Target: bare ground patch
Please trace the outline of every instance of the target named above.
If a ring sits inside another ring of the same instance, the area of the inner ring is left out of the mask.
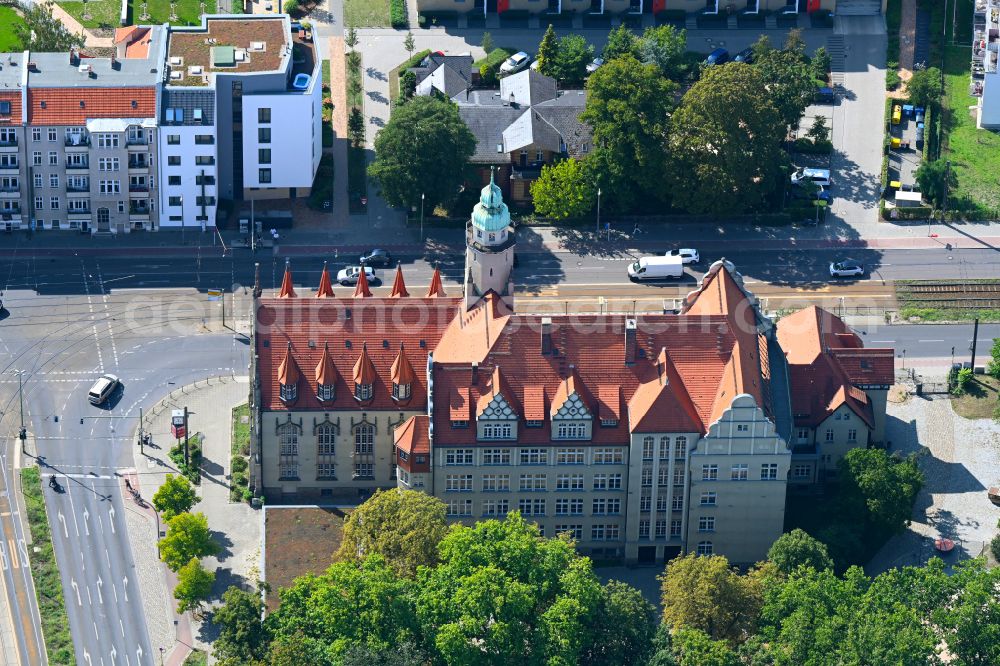
[[[294,578],[310,573],[322,573],[331,565],[333,555],[340,546],[342,530],[347,513],[336,507],[289,507],[274,506],[266,508],[265,521],[265,578],[271,588],[267,600],[268,609],[273,610],[278,606],[277,589],[291,586]]]

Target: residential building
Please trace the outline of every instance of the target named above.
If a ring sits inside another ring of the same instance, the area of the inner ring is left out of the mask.
[[[498,0],[492,3],[481,0],[418,0],[417,6],[419,13],[431,15],[475,12],[484,16],[509,12],[556,15],[565,13],[614,14],[659,14],[663,12],[685,12],[693,17],[699,14],[770,14],[787,10],[804,14],[811,13],[821,9],[833,11],[840,15],[876,15],[885,11],[885,0],[746,0],[735,4],[712,0],[551,0],[542,3],[535,0]]]
[[[865,391],[863,380],[880,381],[891,350],[864,350],[838,318],[818,310],[811,315],[839,342],[803,342],[793,351],[784,350],[780,330],[762,313],[731,262],[717,261],[675,314],[540,315],[516,312],[511,272],[515,238],[500,189],[492,180],[482,191],[468,228],[464,296],[445,297],[437,273],[426,298],[409,295],[399,267],[389,296],[375,297],[363,278],[351,298],[335,298],[325,270],[316,294],[296,296],[289,268],[278,295],[257,300],[254,331],[252,487],[274,501],[302,497],[358,497],[384,487],[414,488],[443,499],[450,519],[468,524],[518,510],[549,536],[568,531],[583,552],[598,557],[657,563],[683,552],[722,553],[738,564],[761,560],[783,529],[785,504],[793,462],[793,425],[799,423],[799,394],[814,390],[815,375],[794,370],[815,351]],[[886,404],[873,397],[866,405],[875,432]],[[869,377],[860,372],[866,358],[880,367]],[[828,399],[816,410],[838,410]]]
[[[488,180],[493,169],[504,195],[519,203],[531,202],[530,183],[538,178],[543,166],[567,157],[584,157],[592,149],[592,130],[579,119],[586,105],[586,90],[558,90],[555,80],[531,69],[501,78],[499,91],[463,89],[451,98],[458,106],[460,115],[476,139],[476,149],[470,161],[478,167],[482,180]]]

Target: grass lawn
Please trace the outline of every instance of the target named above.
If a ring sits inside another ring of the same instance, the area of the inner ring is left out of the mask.
[[[7,52],[21,50],[20,42],[15,35],[14,28],[19,24],[24,24],[20,16],[12,7],[0,5],[0,51]]]
[[[992,418],[995,410],[1000,404],[1000,381],[988,375],[975,375],[965,395],[952,397],[952,405],[955,412],[962,417],[969,419],[979,419]]]
[[[184,661],[182,666],[205,666],[207,663],[207,653],[200,650],[193,650]]]
[[[216,13],[216,0],[205,0],[205,8],[203,12],[199,0],[179,0],[176,4],[177,20],[170,21],[170,0],[149,0],[146,9],[150,16],[149,23],[159,24],[168,22],[177,25],[200,25],[201,13]],[[138,23],[142,12],[142,2],[138,0],[129,0],[131,8],[130,12],[133,17],[133,22]]]
[[[33,552],[30,556],[30,564],[38,602],[49,664],[73,664],[74,655],[61,580],[51,540],[51,534],[44,501],[40,470],[36,466],[21,470],[22,489],[32,541]]]
[[[278,606],[277,592],[279,588],[289,587],[295,578],[310,573],[322,573],[330,566],[334,554],[340,546],[342,530],[347,513],[334,508],[272,506],[265,510],[265,578],[270,587],[267,599],[268,607],[272,610]]]
[[[57,2],[61,7],[78,21],[86,28],[115,27],[120,24],[120,18],[121,4],[116,0],[91,0],[85,3],[77,0]],[[84,14],[90,17],[84,20]]]
[[[389,0],[344,0],[344,20],[346,25],[350,27],[390,27]]]

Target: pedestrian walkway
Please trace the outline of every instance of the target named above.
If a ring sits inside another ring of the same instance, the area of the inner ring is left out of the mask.
[[[904,81],[910,79],[914,66],[914,51],[916,36],[916,30],[917,0],[902,0],[899,36],[899,65],[901,72],[901,77]]]
[[[229,493],[232,408],[247,401],[249,382],[247,376],[210,378],[173,391],[149,411],[146,420],[146,430],[152,435],[152,444],[141,453],[137,446],[134,451],[136,473],[134,477],[144,499],[149,500],[161,486],[167,473],[179,474],[168,453],[176,441],[171,435],[170,423],[172,410],[188,408],[190,434],[201,434],[203,443],[201,484],[197,487],[201,500],[192,510],[206,515],[213,537],[223,546],[220,555],[203,559],[205,568],[217,574],[211,602],[216,602],[230,585],[252,586],[259,566],[260,546],[259,513],[244,503],[229,503]],[[211,629],[196,618],[175,616],[172,592],[176,579],[162,564],[157,573],[140,580],[153,649],[164,647],[168,664],[181,665],[191,646],[210,652]],[[149,539],[149,526],[139,525],[131,536],[137,561],[143,561],[140,551],[153,549],[150,554],[156,561],[155,540]],[[165,604],[169,604],[168,637],[163,639],[161,614]],[[169,619],[177,622],[175,635]]]
[[[348,125],[348,108],[346,96],[346,59],[344,39],[340,35],[328,38],[331,87],[330,95],[333,106],[333,124],[334,140],[332,150],[334,164],[333,221],[339,226],[346,226],[349,220],[348,179],[347,153],[349,144]]]

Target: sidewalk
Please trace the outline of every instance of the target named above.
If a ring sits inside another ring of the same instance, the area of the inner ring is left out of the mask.
[[[217,574],[211,603],[217,601],[230,585],[252,585],[251,577],[259,566],[260,548],[259,517],[257,511],[244,503],[229,503],[231,427],[231,408],[248,400],[249,378],[228,376],[211,378],[174,390],[148,413],[146,425],[154,444],[142,454],[134,447],[135,466],[142,497],[148,501],[161,486],[167,473],[178,473],[167,452],[176,443],[170,433],[171,410],[188,407],[190,434],[200,433],[203,437],[202,481],[197,490],[202,500],[191,510],[206,514],[213,536],[223,548],[219,556],[204,558],[203,565]],[[191,646],[211,652],[212,626],[188,615],[176,617],[172,592],[175,579],[162,564],[157,575],[147,575],[140,581],[153,649],[167,647],[165,664],[181,665]],[[133,549],[151,548],[155,559],[155,541],[148,539],[148,527],[141,535],[132,532]],[[164,638],[160,626],[166,622],[170,635]],[[175,636],[169,620],[179,620]],[[164,607],[168,607],[169,619],[162,616]]]

